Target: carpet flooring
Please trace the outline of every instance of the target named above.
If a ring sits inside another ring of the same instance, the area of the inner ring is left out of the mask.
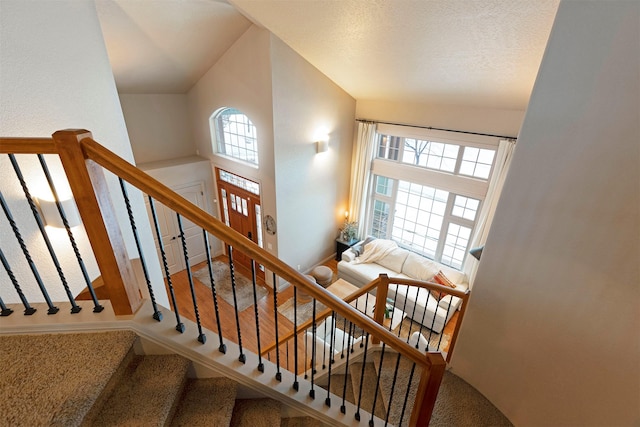
[[[222,298],[226,302],[232,306],[234,305],[233,292],[229,266],[228,264],[219,260],[213,260],[211,263],[213,275],[213,281],[217,296]],[[234,270],[234,275],[235,281],[237,308],[240,313],[254,304],[253,284],[251,280]],[[211,278],[209,272],[208,266],[205,266],[193,272],[193,276],[200,282],[211,289]],[[267,295],[267,291],[261,286],[256,286],[256,296],[258,301],[262,298]]]
[[[2,385],[0,389],[0,426],[125,426],[129,427],[176,426],[257,427],[310,426],[325,427],[323,423],[307,417],[282,418],[281,402],[271,399],[250,399],[236,400],[237,382],[226,378],[186,379],[192,362],[178,355],[135,355],[133,351],[136,336],[133,332],[113,331],[101,333],[47,334],[0,336],[0,363],[2,367]]]
[[[27,335],[11,336],[1,336],[0,341],[0,366],[2,366],[2,387],[0,387],[0,414],[5,425],[78,425],[90,409],[123,358],[127,355],[135,338],[135,334],[123,331],[91,334]],[[87,369],[78,369],[79,365]]]

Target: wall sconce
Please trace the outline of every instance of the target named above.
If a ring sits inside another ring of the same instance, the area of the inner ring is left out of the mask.
[[[329,145],[329,136],[330,135],[326,134],[322,136],[321,136],[317,142],[316,143],[317,153],[320,153],[328,151]]]
[[[480,260],[484,247],[484,245],[476,248],[471,248],[473,249],[469,250],[469,254],[471,255],[478,260]]]
[[[45,225],[51,226],[57,228],[64,228],[64,224],[55,202],[54,201],[38,198],[34,198],[39,208],[45,223]],[[62,200],[60,202],[70,228],[71,227],[78,226],[81,222],[78,211],[73,198]]]

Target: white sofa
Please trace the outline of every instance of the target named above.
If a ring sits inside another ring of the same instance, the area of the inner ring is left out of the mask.
[[[465,291],[468,287],[468,277],[462,272],[428,259],[422,256],[399,247],[393,241],[381,239],[374,239],[362,245],[357,244],[342,253],[342,259],[338,264],[338,277],[360,288],[369,283],[381,274],[386,274],[390,277],[407,278],[425,281],[431,281],[440,270],[452,282],[456,285],[456,290]],[[404,311],[408,317],[439,334],[461,304],[461,299],[453,296],[448,296],[438,301],[432,296],[428,290],[410,286],[400,285],[390,285],[387,297],[395,300],[395,306]]]

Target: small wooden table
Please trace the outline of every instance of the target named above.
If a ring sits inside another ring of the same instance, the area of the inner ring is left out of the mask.
[[[339,279],[325,289],[342,299],[344,299],[359,289],[359,288],[343,279]],[[357,304],[357,309],[372,318],[374,317],[374,309],[376,302],[376,296],[364,294],[350,304],[355,308]],[[407,315],[407,314],[398,308],[394,308],[389,318],[384,318],[383,324],[386,328],[390,328],[392,331],[396,329]]]

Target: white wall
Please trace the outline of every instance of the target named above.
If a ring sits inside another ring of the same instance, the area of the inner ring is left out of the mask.
[[[355,112],[355,100],[276,37],[272,35],[271,48],[273,87],[273,105],[275,148],[276,192],[279,228],[278,239],[279,257],[295,268],[300,265],[302,272],[335,253],[335,239],[344,218],[344,212],[348,205],[350,171]],[[329,134],[329,151],[322,153],[316,153],[316,143],[320,129]]]
[[[223,56],[198,82],[188,93],[189,110],[195,142],[200,155],[210,159],[213,167],[219,167],[257,182],[261,185],[262,213],[277,217],[274,186],[273,125],[269,47],[269,32],[252,25]],[[258,131],[259,168],[244,165],[214,154],[209,125],[209,117],[222,107],[234,107],[245,113],[256,127]],[[271,245],[273,253],[277,255],[277,241],[273,236],[265,235],[265,246]],[[213,208],[219,216],[219,207],[215,198]]]
[[[135,160],[137,164],[176,158],[186,157],[196,154],[196,147],[192,135],[191,123],[188,114],[188,104],[186,94],[120,94],[120,100]]]
[[[213,167],[220,167],[261,183],[263,216],[272,215],[279,225],[276,236],[265,235],[265,247],[294,267],[298,265],[304,270],[327,257],[334,251],[338,225],[347,203],[355,101],[268,31],[252,26],[224,55],[188,93],[189,109],[196,145],[201,155],[210,159]],[[209,123],[210,116],[222,107],[234,107],[244,112],[258,129],[260,168],[243,165],[213,153]],[[322,126],[326,127],[331,137],[330,152],[316,155],[315,144],[315,132]],[[300,250],[300,236],[304,236],[304,251]]]
[[[517,137],[524,117],[524,111],[489,108],[467,107],[448,105],[439,105],[431,104],[426,101],[422,103],[414,103],[368,100],[357,100],[356,113],[357,118],[403,124],[407,124],[457,130],[491,134],[510,137]]]
[[[93,132],[94,139],[129,161],[133,160],[131,149],[100,27],[93,1],[64,0],[53,2],[44,0],[39,1],[1,0],[0,5],[0,57],[0,135],[20,137],[34,136],[48,137],[57,130],[68,128],[84,128]],[[26,241],[31,247],[45,282],[50,285],[52,296],[58,302],[66,299],[58,278],[7,158],[3,155],[0,159],[0,186],[13,211],[13,216],[21,219],[21,230]],[[0,232],[2,247],[25,290],[31,297],[41,300],[35,282],[5,218],[0,223]],[[55,234],[54,245],[62,251],[63,268],[75,295],[85,286],[74,256],[65,235]],[[159,303],[169,306],[158,264],[152,258],[150,266]],[[0,276],[0,291],[5,302],[19,301],[6,275]],[[145,253],[155,253],[148,223],[139,222]],[[147,218],[141,196],[131,192],[134,209],[141,219]],[[121,197],[114,200],[121,224],[129,224]],[[124,232],[130,257],[137,257],[132,237]],[[37,172],[39,167],[34,160],[24,162],[25,173]],[[92,280],[98,275],[95,263],[86,258]],[[89,248],[86,236],[78,232],[81,248]],[[116,180],[110,179],[109,186],[120,194]],[[41,189],[35,184],[32,189],[37,193]]]
[[[640,425],[640,124],[640,2],[589,2],[563,1],[560,6],[522,129],[512,165],[478,271],[468,312],[452,362],[454,371],[486,395],[516,425],[611,425],[621,426]]]

